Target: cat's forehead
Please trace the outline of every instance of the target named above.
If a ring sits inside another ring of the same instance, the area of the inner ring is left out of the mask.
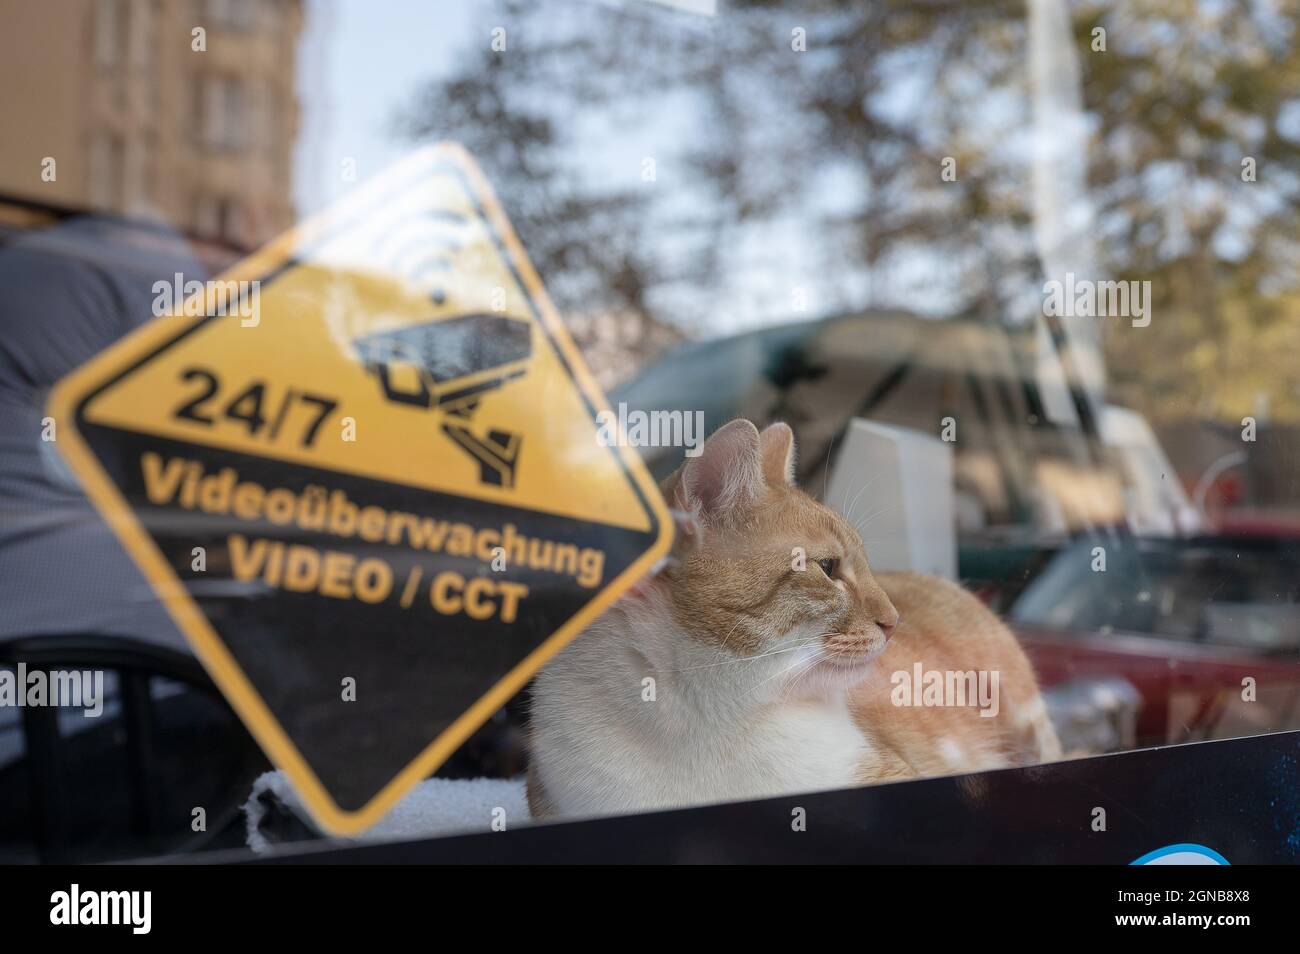
[[[860,549],[862,544],[856,530],[838,513],[815,500],[796,487],[775,489],[769,496],[758,523],[761,532],[779,535],[786,539],[794,538],[809,544],[834,544],[846,550]]]

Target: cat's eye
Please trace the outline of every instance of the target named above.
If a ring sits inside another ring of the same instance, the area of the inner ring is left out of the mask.
[[[828,578],[834,579],[838,570],[839,562],[837,559],[829,558],[825,558],[817,561],[819,567],[821,568]]]

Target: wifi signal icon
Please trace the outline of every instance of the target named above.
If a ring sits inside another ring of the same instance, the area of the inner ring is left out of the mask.
[[[372,250],[373,259],[413,283],[428,290],[434,303],[440,305],[446,301],[446,276],[451,270],[455,253],[465,245],[469,220],[458,213],[446,210],[424,210],[399,221],[374,243]]]

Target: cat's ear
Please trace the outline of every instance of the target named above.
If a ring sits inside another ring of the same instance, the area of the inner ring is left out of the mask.
[[[687,459],[677,475],[674,490],[677,504],[706,522],[713,522],[757,501],[765,490],[759,432],[749,420],[737,419],[721,427],[708,438],[697,457]]]
[[[787,424],[778,422],[767,427],[760,433],[763,473],[768,483],[774,485],[793,484],[795,475],[795,445],[793,432]]]

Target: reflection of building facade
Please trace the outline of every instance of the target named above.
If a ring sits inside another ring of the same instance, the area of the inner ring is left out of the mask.
[[[302,25],[302,0],[68,0],[55,4],[0,0],[0,16],[6,27],[0,38],[0,82],[6,90],[5,133],[0,139],[0,194],[34,199],[54,205],[158,218],[184,232],[242,247],[254,246],[292,224],[293,149],[299,123],[295,81],[296,48]],[[49,158],[54,160],[54,181],[42,179]]]

